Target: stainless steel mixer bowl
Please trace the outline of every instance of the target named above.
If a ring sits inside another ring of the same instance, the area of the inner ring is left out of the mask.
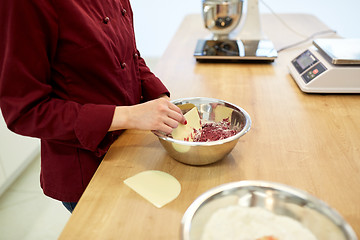
[[[201,239],[206,223],[213,213],[222,208],[235,205],[243,207],[258,207],[269,210],[275,214],[289,217],[297,221],[313,233],[318,240],[356,240],[358,239],[354,231],[348,223],[344,220],[340,214],[325,203],[304,191],[285,185],[277,183],[265,181],[241,181],[224,184],[209,190],[197,198],[186,211],[182,219],[181,235],[183,240],[197,240]]]
[[[240,21],[242,15],[243,7],[243,0],[202,0],[202,5],[203,9],[202,13],[205,26],[208,29],[214,34],[214,40],[227,39],[229,33],[235,29],[238,25]]]
[[[183,111],[190,110],[190,108],[186,109],[189,104],[194,104],[197,108],[201,119],[218,122],[229,116],[231,128],[238,128],[240,131],[234,136],[221,140],[209,142],[192,142],[177,140],[167,136],[154,130],[154,134],[157,135],[161,144],[171,157],[182,163],[193,165],[203,165],[213,163],[222,159],[230,153],[237,143],[240,137],[250,130],[251,120],[247,112],[238,106],[222,100],[211,98],[195,97],[193,98],[185,98],[172,101],[172,103],[180,107]]]

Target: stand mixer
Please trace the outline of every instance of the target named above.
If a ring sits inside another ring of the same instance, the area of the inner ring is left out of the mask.
[[[271,41],[266,39],[261,29],[259,9],[258,4],[258,0],[248,0],[246,5],[243,0],[202,0],[202,14],[205,27],[213,33],[210,39],[202,39],[198,40],[194,55],[198,61],[230,60],[263,61],[268,61],[272,62],[277,57],[277,53]],[[247,6],[245,21],[241,21],[244,10],[244,5]],[[237,28],[240,22],[243,23]]]

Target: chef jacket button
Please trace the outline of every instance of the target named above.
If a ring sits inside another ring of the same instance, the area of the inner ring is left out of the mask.
[[[125,16],[127,12],[125,8],[123,8],[122,11],[122,15]]]
[[[134,58],[138,58],[138,54],[136,52],[134,55]]]
[[[104,17],[103,19],[103,23],[106,24],[110,21],[110,18],[108,17]]]
[[[122,64],[121,62],[121,67],[123,70],[126,66],[126,63],[124,62]]]

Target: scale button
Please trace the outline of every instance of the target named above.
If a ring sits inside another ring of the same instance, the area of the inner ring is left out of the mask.
[[[317,75],[315,74],[319,73],[319,70],[318,69],[314,69],[313,72],[313,74]]]

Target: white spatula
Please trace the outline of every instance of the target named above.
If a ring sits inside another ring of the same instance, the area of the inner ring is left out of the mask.
[[[194,137],[194,129],[199,130],[201,129],[201,124],[199,115],[198,111],[196,107],[193,107],[192,109],[185,114],[184,115],[184,116],[187,121],[187,125],[179,124],[178,127],[173,130],[172,135],[174,139],[188,141],[193,141]]]

